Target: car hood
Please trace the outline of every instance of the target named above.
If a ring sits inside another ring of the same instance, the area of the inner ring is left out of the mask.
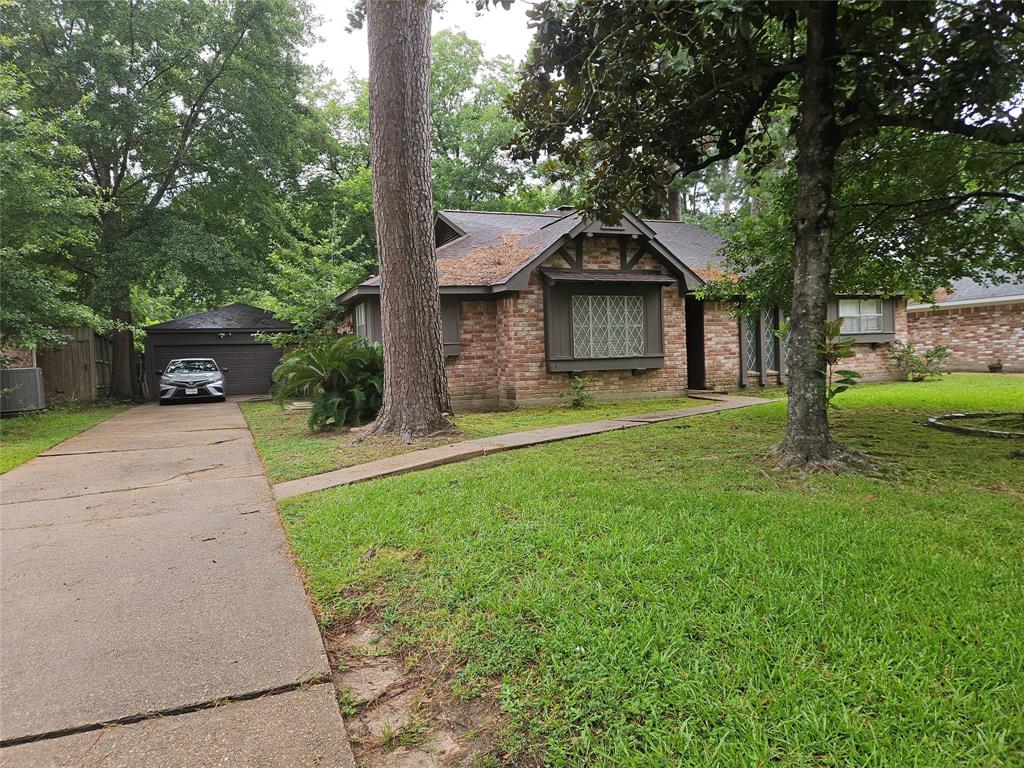
[[[195,382],[202,382],[221,377],[221,372],[210,372],[188,373],[171,373],[163,374],[162,378],[170,380],[190,383]]]

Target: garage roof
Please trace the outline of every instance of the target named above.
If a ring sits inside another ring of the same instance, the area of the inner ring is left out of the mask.
[[[146,331],[219,330],[242,331],[290,331],[293,327],[291,323],[278,319],[270,312],[245,303],[237,302],[226,306],[177,318],[161,323],[147,326]]]

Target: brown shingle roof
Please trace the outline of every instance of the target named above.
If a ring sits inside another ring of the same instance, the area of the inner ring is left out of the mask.
[[[540,254],[552,247],[582,221],[580,214],[572,211],[554,211],[538,214],[450,210],[441,212],[445,219],[467,233],[437,248],[438,279],[441,287],[495,286],[506,283]],[[682,262],[707,281],[706,275],[724,273],[718,253],[722,243],[721,239],[709,232],[684,222],[672,221],[645,221],[654,231],[659,242]],[[379,277],[374,277],[361,284],[365,286],[379,286]]]

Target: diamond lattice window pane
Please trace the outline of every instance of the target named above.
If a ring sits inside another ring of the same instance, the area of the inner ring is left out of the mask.
[[[765,361],[764,360],[766,370],[778,370],[778,362],[776,354],[776,350],[775,337],[773,331],[775,327],[774,311],[770,310],[765,310],[762,315],[764,339]]]
[[[743,327],[745,364],[748,371],[757,369],[758,345],[757,323],[752,320],[743,323]]]
[[[573,354],[576,358],[603,358],[640,356],[644,354],[644,306],[642,296],[573,296],[571,303]]]

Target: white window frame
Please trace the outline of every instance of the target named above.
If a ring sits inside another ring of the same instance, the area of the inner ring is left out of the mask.
[[[838,299],[838,316],[842,319],[841,334],[847,335],[884,333],[883,299],[875,298],[863,298],[859,299]]]
[[[646,351],[646,314],[644,296],[637,294],[573,294],[570,300],[570,323],[573,359],[617,359],[643,357]],[[621,310],[623,314],[619,327],[615,328],[611,323],[612,302],[622,302]],[[582,316],[586,318],[584,322],[578,322]]]
[[[353,332],[357,335],[367,339],[367,323],[366,302],[361,302],[355,306],[353,313]]]

